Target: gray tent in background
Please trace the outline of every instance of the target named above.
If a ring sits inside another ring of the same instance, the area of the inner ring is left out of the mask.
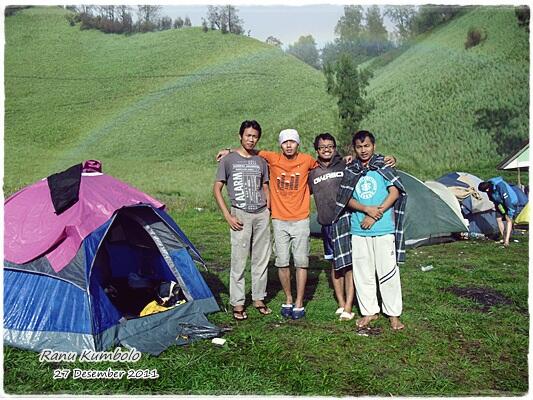
[[[452,233],[467,232],[468,228],[466,221],[445,201],[434,191],[421,181],[413,176],[402,171],[398,171],[403,184],[406,189],[408,196],[406,208],[405,230],[406,246],[416,246],[450,240]],[[310,217],[311,235],[320,236],[320,226],[316,219],[316,213]]]

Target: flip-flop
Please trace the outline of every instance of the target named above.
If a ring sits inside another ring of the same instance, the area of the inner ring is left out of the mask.
[[[260,305],[262,306],[255,306],[259,313],[263,315],[268,315],[272,313],[272,310],[265,305]]]
[[[233,318],[238,321],[246,320],[248,318],[246,313],[244,309],[240,310],[233,310]]]
[[[353,312],[349,312],[343,311],[339,318],[340,321],[348,321],[353,319],[355,315]]]

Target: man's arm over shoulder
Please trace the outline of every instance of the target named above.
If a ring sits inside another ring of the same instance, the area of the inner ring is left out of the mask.
[[[268,162],[274,161],[273,160],[277,157],[279,157],[279,154],[276,152],[274,152],[266,150],[256,150],[256,154],[261,157]]]
[[[316,159],[312,156],[306,153],[300,153],[304,158],[306,164],[308,165],[308,169],[311,170],[315,168],[319,165]]]

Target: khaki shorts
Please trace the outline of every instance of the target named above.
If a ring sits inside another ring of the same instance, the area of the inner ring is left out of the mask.
[[[275,267],[287,267],[290,263],[290,254],[292,254],[295,267],[307,268],[309,263],[310,237],[309,217],[303,220],[293,221],[285,221],[276,219],[272,219],[273,232],[275,244],[274,248],[276,256],[275,263]]]

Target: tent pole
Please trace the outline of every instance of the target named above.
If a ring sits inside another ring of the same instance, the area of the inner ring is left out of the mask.
[[[520,173],[520,167],[518,167],[518,185],[521,189]]]

